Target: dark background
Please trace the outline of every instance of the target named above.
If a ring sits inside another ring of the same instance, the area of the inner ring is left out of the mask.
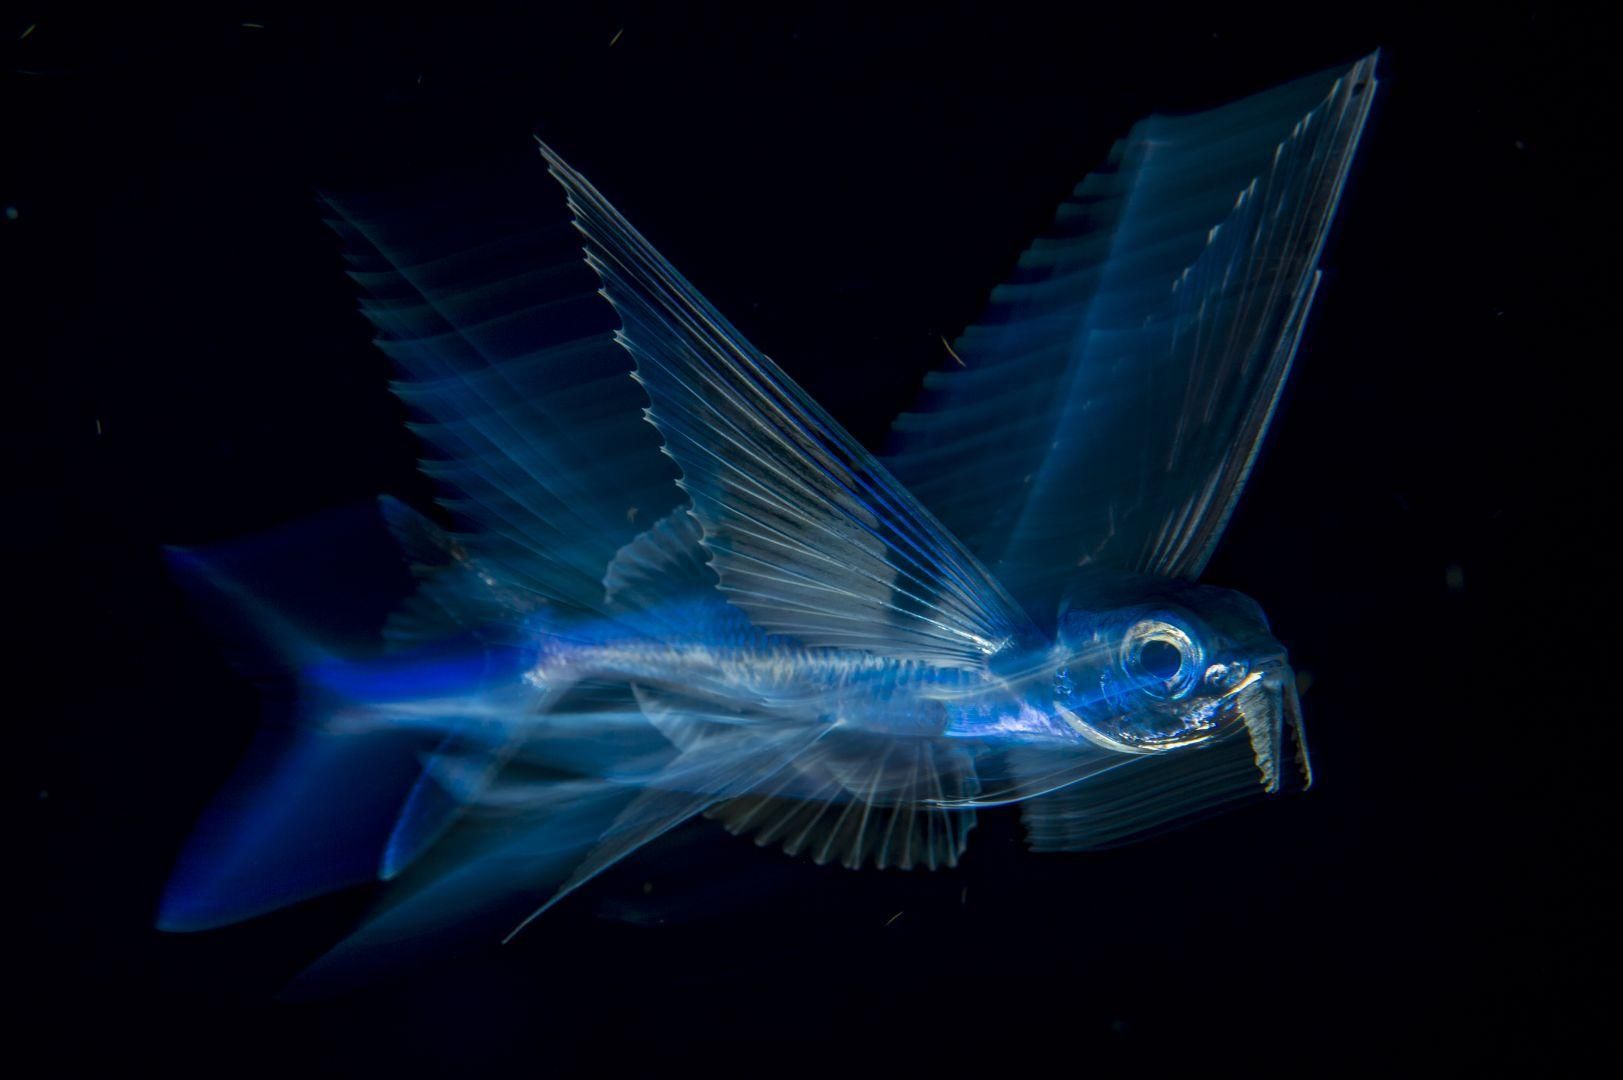
[[[1613,543],[1600,524],[1615,500],[1611,260],[1615,260],[1615,108],[1606,81],[1617,24],[1527,4],[1456,19],[1327,6],[1273,17],[1154,10],[1137,19],[965,4],[924,16],[787,5],[780,14],[564,5],[519,19],[387,18],[7,16],[1,245],[10,272],[4,328],[8,612],[13,616],[10,807],[23,829],[6,890],[24,905],[9,958],[21,1036],[60,1063],[154,1063],[174,1071],[678,1073],[682,1071],[1152,1069],[1166,1063],[1313,1072],[1354,1061],[1556,1071],[1613,1024],[1587,979],[1609,972],[1599,879],[1612,862],[1610,753],[1616,712]],[[1258,597],[1312,685],[1304,698],[1321,784],[1119,852],[1066,858],[1025,853],[1014,815],[985,815],[961,870],[930,876],[820,870],[693,825],[591,885],[510,947],[484,946],[334,997],[286,1002],[278,989],[344,934],[371,897],[351,892],[223,932],[167,937],[149,928],[165,875],[194,817],[227,775],[258,722],[254,691],[219,660],[164,574],[157,545],[207,543],[389,491],[423,506],[430,494],[312,191],[383,184],[441,164],[528,168],[532,130],[570,157],[733,320],[871,446],[1049,214],[1133,120],[1152,110],[1205,108],[1382,47],[1381,96],[1327,256],[1328,277],[1266,452],[1207,578]]]

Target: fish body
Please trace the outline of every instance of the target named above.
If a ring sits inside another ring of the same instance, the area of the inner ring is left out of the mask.
[[[1374,56],[1202,115],[1147,118],[1116,147],[1106,168],[1084,180],[992,298],[986,317],[948,346],[954,364],[928,378],[918,409],[899,418],[883,458],[861,445],[702,297],[589,182],[544,144],[540,155],[564,199],[549,211],[528,187],[399,201],[327,200],[381,348],[394,362],[449,529],[389,498],[379,514],[420,583],[390,620],[377,656],[338,656],[253,597],[253,589],[196,552],[175,561],[187,584],[249,602],[303,709],[293,779],[228,800],[176,874],[162,920],[174,929],[214,925],[329,887],[283,839],[310,825],[320,798],[277,802],[263,793],[346,791],[343,771],[371,752],[377,777],[411,776],[411,783],[369,796],[378,877],[416,877],[410,913],[520,863],[551,866],[567,851],[567,871],[538,886],[550,905],[669,829],[702,814],[761,844],[854,868],[955,865],[981,809],[1018,802],[1034,849],[1069,852],[1118,844],[1311,775],[1293,673],[1259,605],[1239,593],[1197,583],[1255,461],[1321,282],[1321,254],[1374,96]],[[498,817],[505,846],[457,851],[466,824]]]
[[[1127,609],[1089,618],[1090,649],[1072,651],[1052,645],[1000,658],[1004,674],[934,666],[917,661],[829,648],[809,648],[787,637],[763,633],[733,608],[720,604],[683,613],[701,630],[701,637],[625,636],[623,625],[612,621],[580,626],[539,646],[537,663],[522,676],[532,687],[553,691],[584,680],[677,688],[707,698],[716,709],[753,707],[786,722],[837,724],[881,735],[1021,742],[1096,743],[1130,754],[1135,746],[1174,737],[1141,717],[1133,734],[1122,717],[1133,709],[1135,693],[1158,692],[1166,682],[1183,682],[1177,670],[1161,681],[1146,673],[1135,680],[1116,657],[1144,626],[1174,628],[1167,614]],[[1200,679],[1221,692],[1186,710],[1190,737],[1218,727],[1219,703],[1249,674],[1252,664],[1229,653],[1201,670]],[[1186,648],[1197,648],[1185,631],[1171,629]],[[1099,623],[1126,624],[1101,634]],[[1283,649],[1276,647],[1272,659],[1284,663]]]

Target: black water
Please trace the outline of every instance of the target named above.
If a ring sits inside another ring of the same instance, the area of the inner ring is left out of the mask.
[[[8,605],[17,700],[8,708],[12,817],[23,825],[7,888],[26,908],[8,955],[21,1046],[58,1063],[184,1072],[671,1074],[924,1071],[1326,1070],[1352,1062],[1555,1071],[1608,1031],[1603,999],[1583,987],[1605,969],[1601,872],[1609,861],[1611,663],[1572,665],[1571,654],[1614,655],[1612,543],[1600,525],[1616,503],[1610,366],[1616,110],[1603,80],[1617,26],[1528,4],[1456,21],[1316,11],[1284,21],[1166,13],[1094,22],[998,4],[918,17],[795,7],[777,16],[571,7],[514,20],[71,17],[11,18],[5,50],[1,249],[11,268],[4,327]],[[988,816],[961,870],[932,876],[856,874],[798,864],[696,825],[597,882],[520,939],[324,1000],[284,1003],[276,990],[352,926],[370,897],[342,895],[227,931],[170,937],[149,929],[161,883],[190,823],[248,743],[256,697],[216,656],[164,576],[156,546],[227,538],[386,491],[424,503],[413,443],[311,196],[315,186],[368,186],[450,162],[505,169],[537,130],[597,183],[725,313],[871,445],[1067,190],[1142,113],[1214,104],[1383,47],[1382,95],[1327,258],[1328,279],[1265,455],[1208,577],[1259,598],[1302,671],[1321,784],[1306,797],[1258,805],[1118,853],[1063,858],[1025,853],[1014,817]]]

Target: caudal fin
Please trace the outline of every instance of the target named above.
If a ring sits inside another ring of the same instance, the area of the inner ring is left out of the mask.
[[[177,861],[159,906],[157,924],[164,930],[194,931],[228,924],[398,870],[442,831],[449,813],[422,784],[423,760],[446,735],[427,724],[354,722],[392,679],[377,654],[377,630],[398,598],[412,589],[411,579],[373,503],[328,513],[254,537],[202,549],[167,549],[165,558],[194,610],[233,667],[261,689],[265,722],[237,770],[205,811]],[[415,679],[467,680],[470,672],[444,664],[415,666]]]

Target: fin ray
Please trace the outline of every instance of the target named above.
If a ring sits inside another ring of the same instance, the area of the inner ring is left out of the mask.
[[[1106,166],[1080,183],[1056,216],[1052,231],[1025,251],[1009,281],[994,290],[986,312],[952,347],[964,365],[929,376],[919,407],[896,421],[887,463],[1025,602],[1054,596],[1077,565],[1096,564],[1137,573],[1193,578],[1202,570],[1229,518],[1272,417],[1320,278],[1318,261],[1374,96],[1376,55],[1203,114],[1147,118],[1114,148]]]
[[[834,862],[853,869],[868,865],[903,869],[956,867],[975,822],[975,811],[966,805],[980,789],[972,756],[962,748],[931,738],[896,738],[837,728],[798,755],[771,789],[737,796],[706,811],[734,834],[751,836],[759,846],[779,846],[790,855],[808,854],[818,864]]]
[[[783,373],[724,320],[586,180],[543,144],[542,155],[567,194],[592,265],[622,322],[617,338],[635,361],[635,376],[650,396],[649,418],[665,438],[664,450],[677,464],[723,592],[763,630],[793,634],[806,644],[862,649],[971,668],[1030,628],[1027,618],[986,571],[889,473]]]

